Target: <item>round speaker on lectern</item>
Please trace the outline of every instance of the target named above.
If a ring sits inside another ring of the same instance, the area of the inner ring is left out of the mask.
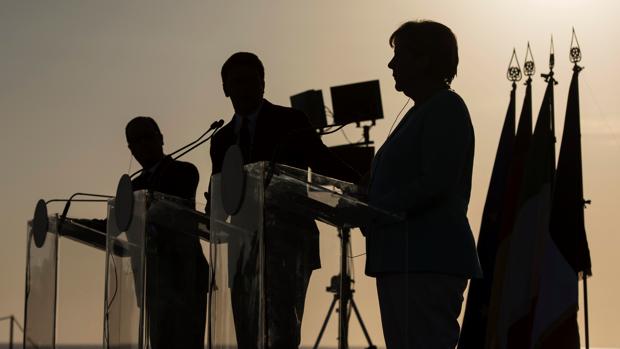
[[[32,234],[36,248],[40,248],[44,245],[48,230],[49,224],[47,208],[46,204],[44,200],[40,199],[37,203],[34,214],[32,222]]]

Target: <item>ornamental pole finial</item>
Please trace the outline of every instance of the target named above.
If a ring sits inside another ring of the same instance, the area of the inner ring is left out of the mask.
[[[570,59],[571,63],[577,64],[581,60],[582,56],[578,41],[576,35],[575,31],[573,26],[572,30],[572,34],[570,50]]]
[[[513,47],[513,51],[507,71],[507,78],[508,80],[513,82],[514,83],[521,80],[522,76],[522,75],[515,49]]]
[[[535,65],[529,41],[528,40],[527,47],[524,65],[524,74],[529,77],[528,78],[528,79],[532,79],[530,77],[535,74]]]

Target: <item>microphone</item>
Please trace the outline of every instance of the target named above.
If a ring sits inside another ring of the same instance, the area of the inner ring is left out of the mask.
[[[200,145],[207,141],[211,138],[213,134],[205,139],[201,141],[204,136],[211,131],[214,133],[223,126],[225,120],[221,119],[212,123],[208,129],[195,140],[180,148],[167,155],[168,156],[175,160],[179,158],[195,148]],[[130,178],[133,178],[145,169],[139,169],[130,175]],[[175,157],[174,155],[188,148],[188,147],[192,147],[186,151]]]
[[[208,129],[201,135],[197,139],[182,147],[169,154],[168,155],[172,157],[176,154],[193,145],[198,142],[209,132],[213,130],[217,130],[223,126],[224,122],[222,119],[221,119],[212,123]],[[180,155],[179,156],[179,157],[183,155],[184,153]],[[175,159],[178,158],[177,156]]]
[[[224,125],[224,121],[225,120],[221,119],[215,122],[210,126],[213,128],[220,128]]]
[[[215,133],[219,129],[224,125],[224,120],[220,119],[212,124],[208,130],[196,140],[169,155],[175,160],[181,157],[199,146],[204,143],[211,139]],[[214,132],[210,136],[203,140],[199,141],[203,136],[207,134],[211,129]],[[173,156],[173,155],[186,148],[191,146],[192,147],[177,156]]]

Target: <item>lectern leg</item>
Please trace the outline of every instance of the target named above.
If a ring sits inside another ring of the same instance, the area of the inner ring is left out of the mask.
[[[341,240],[340,263],[340,287],[339,310],[339,332],[338,340],[339,342],[338,349],[348,349],[348,309],[351,293],[351,286],[350,279],[348,272],[347,254],[350,237],[350,229],[346,227],[341,227],[339,230]]]

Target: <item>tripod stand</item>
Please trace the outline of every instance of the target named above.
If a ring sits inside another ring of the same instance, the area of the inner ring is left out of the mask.
[[[332,313],[337,302],[338,302],[338,321],[339,325],[338,336],[338,349],[348,349],[348,331],[350,316],[348,307],[350,303],[359,322],[368,344],[367,349],[376,349],[376,345],[373,345],[369,335],[353,297],[352,280],[349,274],[349,263],[347,255],[348,248],[350,245],[350,229],[346,227],[339,229],[339,235],[341,242],[340,265],[340,274],[331,277],[330,286],[326,287],[326,291],[334,294],[334,296],[313,348],[317,349],[321,340]]]

